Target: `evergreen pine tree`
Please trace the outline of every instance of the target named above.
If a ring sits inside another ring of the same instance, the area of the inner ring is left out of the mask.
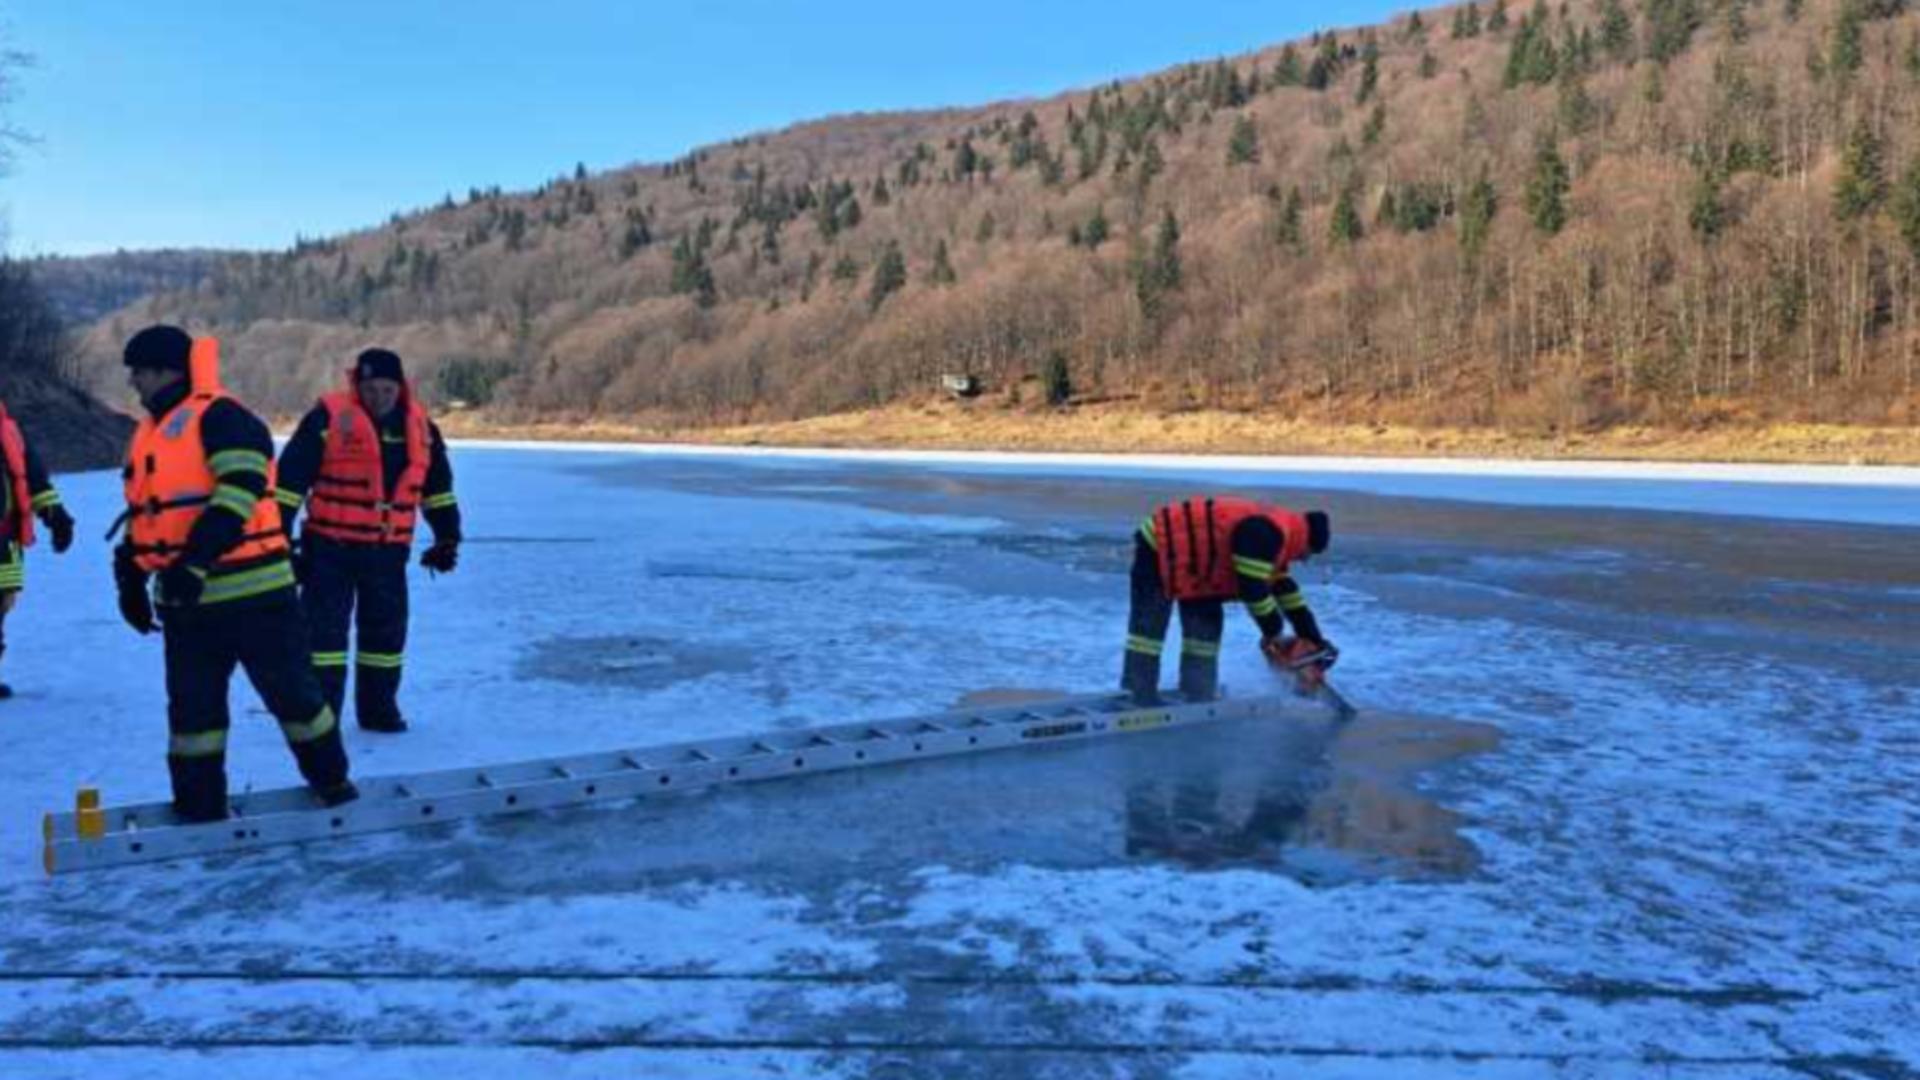
[[[1299,187],[1295,185],[1289,189],[1284,199],[1276,200],[1276,213],[1273,230],[1275,242],[1280,246],[1296,254],[1304,254],[1305,246],[1303,197]]]
[[[1530,220],[1539,231],[1552,235],[1563,229],[1568,219],[1567,199],[1570,189],[1570,173],[1554,142],[1550,138],[1541,140],[1536,150],[1533,171],[1526,188],[1526,204]]]
[[[1385,103],[1376,103],[1363,126],[1362,133],[1362,144],[1367,147],[1375,146],[1380,140],[1385,130],[1387,119]]]
[[[1729,214],[1723,198],[1724,179],[1718,167],[1710,165],[1701,170],[1696,179],[1691,198],[1688,219],[1690,228],[1702,241],[1710,242],[1721,234],[1728,224]]]
[[[1895,187],[1891,208],[1896,223],[1913,257],[1920,260],[1920,156],[1915,156],[1906,167]]]
[[[1364,228],[1357,207],[1359,182],[1356,176],[1343,185],[1337,198],[1330,222],[1330,239],[1335,247],[1355,245],[1364,237]]]
[[[1600,46],[1609,57],[1617,62],[1626,62],[1632,59],[1634,48],[1634,40],[1632,20],[1621,0],[1604,0],[1601,10]]]
[[[957,282],[957,275],[951,263],[947,244],[944,237],[937,242],[928,276],[930,283],[939,286],[951,285]]]
[[[1857,119],[1842,154],[1841,175],[1834,189],[1834,216],[1840,221],[1849,221],[1872,214],[1885,199],[1887,183],[1885,177],[1883,142],[1864,118]]]
[[[1371,100],[1378,87],[1380,54],[1377,44],[1370,38],[1366,43],[1362,55],[1363,67],[1359,86],[1356,95],[1356,103],[1363,104]]]
[[[1257,163],[1260,158],[1260,153],[1257,130],[1251,118],[1243,114],[1236,118],[1227,147],[1227,164],[1232,165],[1243,165]]]
[[[1491,234],[1491,227],[1498,210],[1498,195],[1484,166],[1479,176],[1469,188],[1461,203],[1459,218],[1459,236],[1463,252],[1470,264],[1477,261]]]
[[[888,241],[875,267],[868,297],[869,312],[877,311],[887,298],[907,284],[907,272],[904,257],[896,241]]]
[[[1068,404],[1073,393],[1069,363],[1064,350],[1057,349],[1050,350],[1042,375],[1042,380],[1048,405],[1058,407]]]
[[[1090,250],[1096,250],[1110,236],[1110,228],[1102,207],[1096,206],[1092,216],[1080,231],[1081,242]]]
[[[1285,87],[1296,87],[1303,84],[1305,72],[1297,50],[1290,42],[1284,47],[1275,67],[1272,77],[1273,85]]]

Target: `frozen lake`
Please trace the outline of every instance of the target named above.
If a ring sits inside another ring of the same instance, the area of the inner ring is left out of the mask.
[[[166,795],[159,646],[119,627],[100,531],[117,511],[117,476],[62,477],[85,539],[65,558],[35,549],[3,672],[20,695],[0,708],[0,1076],[413,1076],[437,1070],[566,1076],[1891,1077],[1920,1071],[1920,491],[1909,478],[1542,476],[1067,467],[456,447],[455,462],[472,538],[457,576],[416,580],[402,738],[348,732],[356,773],[371,775],[933,711],[988,693],[1103,690],[1117,682],[1130,528],[1151,506],[1205,484],[1332,510],[1338,556],[1302,580],[1343,656],[1337,679],[1366,715],[1344,730],[1313,716],[801,780],[661,801],[45,880],[38,873],[38,816],[94,783],[115,803]],[[229,767],[236,790],[294,781],[275,727],[242,688]],[[1222,675],[1232,692],[1270,690],[1246,617],[1230,615]]]

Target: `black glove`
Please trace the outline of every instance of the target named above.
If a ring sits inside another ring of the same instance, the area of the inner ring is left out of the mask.
[[[187,607],[197,604],[205,586],[205,573],[182,562],[176,562],[160,572],[159,577],[160,594],[164,602],[172,606]]]
[[[456,569],[458,554],[458,540],[437,540],[420,557],[419,564],[430,571],[450,573]]]
[[[127,625],[142,635],[150,633],[156,625],[151,601],[147,591],[147,575],[134,563],[131,551],[123,545],[115,551],[114,569],[120,614]]]
[[[74,539],[75,521],[64,507],[57,503],[45,510],[43,519],[52,536],[52,545],[55,553],[63,553],[69,549]]]

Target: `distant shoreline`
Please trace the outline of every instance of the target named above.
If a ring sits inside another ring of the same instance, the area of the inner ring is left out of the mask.
[[[954,451],[1032,454],[1118,454],[1430,460],[1493,462],[1876,466],[1920,466],[1920,426],[1878,427],[1792,423],[1686,430],[1628,427],[1565,436],[1524,434],[1497,430],[1324,423],[1242,413],[1198,411],[1167,414],[1096,406],[1059,411],[1019,411],[941,402],[917,406],[900,406],[786,422],[698,428],[653,426],[604,420],[506,422],[473,412],[453,412],[438,419],[447,437],[559,443],[591,442],[669,444],[691,447],[759,447],[795,450]]]

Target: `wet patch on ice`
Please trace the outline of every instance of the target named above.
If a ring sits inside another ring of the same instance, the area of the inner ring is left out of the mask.
[[[751,660],[732,650],[636,635],[558,636],[532,642],[516,667],[518,677],[614,686],[626,689],[653,690],[719,673],[741,672],[752,668]]]

